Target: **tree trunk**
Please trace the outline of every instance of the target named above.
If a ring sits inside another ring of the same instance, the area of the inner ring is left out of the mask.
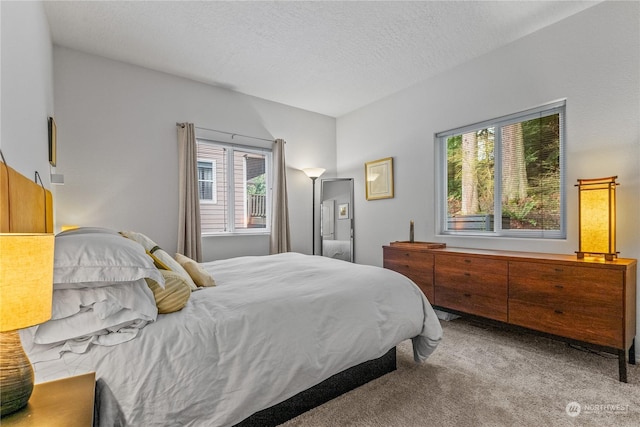
[[[464,215],[477,213],[479,208],[477,174],[477,153],[478,147],[477,140],[477,136],[475,132],[470,132],[462,136],[462,175],[461,179],[462,193],[461,213]]]
[[[521,122],[515,124],[503,127],[502,136],[502,199],[503,203],[524,200],[527,196],[527,177],[525,161],[523,132]]]

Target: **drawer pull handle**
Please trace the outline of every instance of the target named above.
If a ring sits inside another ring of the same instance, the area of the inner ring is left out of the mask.
[[[553,311],[557,314],[563,314],[563,311],[561,310],[555,310]]]
[[[563,272],[563,269],[559,268],[555,268],[555,271],[559,273]]]
[[[465,259],[464,262],[467,263],[471,263],[471,260],[469,259]]]
[[[471,294],[467,293],[464,293],[464,296],[467,297],[471,297]]]
[[[553,286],[558,289],[562,289],[565,287],[562,285],[557,284]]]
[[[472,276],[471,275],[471,273],[467,272],[465,272],[464,275],[468,277]]]

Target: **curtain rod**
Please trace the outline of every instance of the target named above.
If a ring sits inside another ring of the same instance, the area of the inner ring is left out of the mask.
[[[273,142],[275,140],[269,139],[268,139],[246,135],[224,131],[213,129],[195,126],[193,126],[197,129],[202,130],[211,131],[224,134],[231,135],[231,139],[232,139],[236,136],[253,139],[265,141],[269,142]],[[183,126],[183,124],[181,123],[176,123],[176,126]]]

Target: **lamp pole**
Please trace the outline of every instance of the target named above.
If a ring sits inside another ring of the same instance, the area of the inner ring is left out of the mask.
[[[326,171],[322,168],[306,168],[301,170],[312,180],[312,254],[315,255],[315,183],[316,179],[322,175]]]
[[[315,182],[317,178],[318,177],[310,177],[312,181],[312,188],[313,186],[312,193],[312,255],[315,255]]]

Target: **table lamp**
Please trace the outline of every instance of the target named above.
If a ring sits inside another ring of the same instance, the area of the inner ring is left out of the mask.
[[[53,286],[54,234],[28,233],[0,233],[0,417],[17,411],[26,406],[33,390],[34,374],[31,364],[23,349],[18,330],[45,322],[51,318]]]
[[[590,179],[578,179],[579,213],[579,249],[576,257],[580,259],[587,255],[601,255],[607,260],[612,260],[617,257],[616,244],[616,202],[615,195],[617,176],[604,178]]]

